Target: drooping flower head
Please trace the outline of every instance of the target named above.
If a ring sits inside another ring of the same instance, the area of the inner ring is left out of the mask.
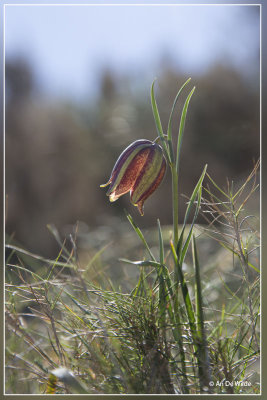
[[[134,142],[125,149],[119,157],[111,173],[109,181],[100,187],[110,186],[107,193],[111,202],[115,201],[124,194],[130,192],[131,202],[137,207],[142,216],[144,213],[143,208],[145,200],[154,192],[161,182],[164,176],[166,168],[166,161],[161,146],[148,140],[142,139]]]

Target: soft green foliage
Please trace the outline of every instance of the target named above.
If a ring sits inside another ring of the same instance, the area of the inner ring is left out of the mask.
[[[257,164],[247,180],[237,190],[229,183],[227,190],[221,189],[208,174],[205,165],[188,202],[182,226],[178,227],[178,178],[182,139],[189,102],[194,92],[194,87],[187,96],[182,110],[176,148],[172,136],[172,120],[178,99],[190,79],[188,79],[179,91],[174,101],[165,135],[163,130],[152,84],[151,103],[157,129],[172,175],[173,222],[171,232],[169,227],[162,227],[159,219],[155,231],[144,233],[127,212],[127,218],[140,245],[136,247],[133,260],[125,259],[123,245],[118,258],[126,273],[118,283],[113,281],[102,258],[109,248],[91,249],[91,258],[86,262],[81,262],[79,250],[73,237],[67,243],[62,242],[56,230],[51,230],[61,247],[57,260],[48,260],[8,243],[11,253],[7,261],[6,310],[8,332],[6,339],[7,393],[43,393],[138,394],[259,393],[259,372],[255,365],[259,360],[260,347],[259,328],[260,287],[258,231],[251,215],[245,215],[245,206],[257,188]],[[213,243],[222,245],[211,254],[203,254],[202,248]],[[205,227],[195,225],[200,212],[209,222]],[[136,269],[136,274],[126,279],[128,269]],[[205,177],[209,184],[203,185]],[[243,386],[248,381],[251,386]],[[125,289],[129,284],[132,290]]]

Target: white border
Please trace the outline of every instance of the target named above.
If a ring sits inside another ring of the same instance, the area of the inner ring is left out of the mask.
[[[6,7],[36,7],[40,6],[53,7],[66,7],[77,7],[81,6],[88,7],[138,7],[142,6],[153,7],[179,7],[225,6],[256,6],[260,7],[260,60],[259,82],[260,84],[260,138],[260,156],[262,161],[262,4],[260,3],[241,4],[235,3],[231,4],[227,3],[223,4],[211,4],[207,3],[199,4],[190,3],[182,4],[169,3],[165,4],[159,3],[153,3],[149,4],[139,3],[134,4],[130,3],[125,4],[121,3],[117,3],[111,4],[107,3],[84,3],[70,4],[66,3],[36,4],[27,3],[23,4],[10,4],[4,3],[3,6],[3,222],[3,242],[5,247],[5,208],[6,204],[5,187],[5,96],[5,13]],[[213,396],[257,396],[257,397],[262,395],[262,276],[261,278],[260,287],[261,291],[260,295],[261,301],[260,326],[260,347],[260,393],[256,394],[202,394],[57,394],[56,397],[69,396],[87,396],[91,397],[98,396],[114,397],[131,396],[162,396],[166,397],[179,396],[206,396],[210,398]],[[3,356],[3,382],[4,396],[33,396],[52,397],[48,394],[9,394],[5,393],[5,307],[5,248],[3,248],[3,334],[4,349]],[[260,250],[260,268],[262,265],[262,180],[262,167],[260,163]]]

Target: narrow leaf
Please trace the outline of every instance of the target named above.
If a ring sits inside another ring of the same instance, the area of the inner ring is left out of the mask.
[[[149,247],[148,243],[147,243],[143,234],[140,229],[135,223],[132,218],[131,215],[126,212],[126,214],[127,218],[135,231],[145,246],[150,256],[153,260],[153,261],[157,261],[156,260]]]
[[[160,221],[159,219],[157,220],[158,226],[159,241],[160,257],[160,263],[163,264],[164,262],[164,246],[162,233],[161,228]]]
[[[162,126],[158,109],[156,101],[154,92],[154,88],[155,80],[154,80],[151,87],[151,102],[153,114],[157,130],[158,134],[160,137],[162,144],[164,150],[170,164],[171,160],[170,153],[169,153],[164,136],[164,134]]]
[[[173,104],[170,115],[169,119],[168,124],[167,132],[168,140],[172,141],[172,123],[173,113],[179,97],[184,87],[190,82],[191,78],[189,78],[181,87],[178,92],[173,103]]]
[[[195,87],[194,87],[189,94],[184,104],[180,121],[180,125],[179,129],[177,147],[176,167],[177,172],[177,174],[179,169],[180,155],[181,147],[182,143],[183,135],[185,124],[186,119],[187,111],[189,104],[191,98],[195,90]]]
[[[160,118],[156,101],[154,93],[154,87],[155,81],[153,81],[151,88],[151,101],[152,109],[156,126],[159,136],[164,139],[164,136],[161,122]]]
[[[180,95],[184,87],[190,82],[191,78],[189,78],[181,87],[178,92],[173,103],[169,119],[168,124],[167,132],[168,144],[170,155],[171,160],[173,163],[174,159],[174,155],[172,141],[172,122],[174,110],[178,101]]]

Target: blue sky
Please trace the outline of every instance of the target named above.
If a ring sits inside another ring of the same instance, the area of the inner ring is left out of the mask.
[[[97,86],[100,72],[104,66],[109,66],[118,73],[130,73],[144,75],[150,82],[160,74],[161,65],[160,61],[164,55],[171,59],[176,67],[188,75],[204,72],[206,68],[217,62],[227,63],[239,69],[244,74],[248,76],[259,69],[259,18],[250,18],[249,13],[255,12],[256,7],[242,6],[93,6],[73,6],[7,6],[5,10],[5,48],[6,58],[22,56],[30,60],[42,89],[54,96],[68,96],[74,98],[81,98],[90,94]]]

